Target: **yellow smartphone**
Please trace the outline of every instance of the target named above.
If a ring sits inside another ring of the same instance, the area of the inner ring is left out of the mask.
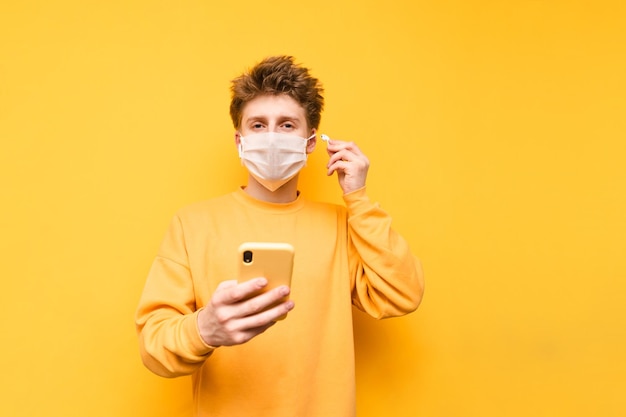
[[[282,285],[291,286],[291,281],[293,269],[294,251],[293,246],[287,243],[273,242],[245,242],[239,246],[238,251],[239,256],[238,277],[238,282],[243,282],[254,278],[263,277],[268,280],[268,285],[259,293],[264,292]],[[286,301],[289,297],[279,300],[279,303]]]

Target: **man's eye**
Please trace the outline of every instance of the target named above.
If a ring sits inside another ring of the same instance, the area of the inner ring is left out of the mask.
[[[264,126],[260,123],[256,123],[251,126],[255,129],[259,129],[263,127]]]
[[[287,129],[292,129],[294,127],[293,124],[289,123],[285,123],[284,125],[283,123],[283,127]]]

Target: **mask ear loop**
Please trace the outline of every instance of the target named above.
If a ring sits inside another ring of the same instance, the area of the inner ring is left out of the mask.
[[[244,139],[243,135],[240,134],[239,136],[240,142],[239,140],[238,150],[239,158],[242,159],[243,155],[243,147]]]
[[[305,139],[305,142],[308,146],[308,141],[311,140],[311,139],[316,137],[316,133],[313,133],[312,135]],[[307,154],[306,151],[306,145],[305,147],[304,153],[305,155]]]

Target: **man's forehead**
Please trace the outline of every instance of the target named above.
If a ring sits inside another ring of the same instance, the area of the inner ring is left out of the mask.
[[[242,114],[244,119],[269,118],[280,118],[301,119],[305,117],[305,110],[299,103],[292,98],[286,95],[270,96],[258,96],[249,102],[244,106]]]

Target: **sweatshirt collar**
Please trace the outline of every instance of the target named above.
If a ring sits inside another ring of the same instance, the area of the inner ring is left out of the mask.
[[[301,193],[298,190],[298,195],[294,201],[287,203],[278,203],[268,202],[254,198],[245,192],[243,185],[233,193],[233,197],[240,203],[251,207],[255,209],[278,214],[294,212],[300,210],[304,205],[305,201]]]

